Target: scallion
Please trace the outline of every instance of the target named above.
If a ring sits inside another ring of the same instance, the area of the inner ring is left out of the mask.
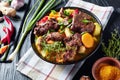
[[[83,19],[82,22],[86,24],[92,21],[85,19]]]
[[[52,8],[56,0],[51,0],[41,9],[43,10],[39,11],[36,15],[36,13],[35,11],[36,16],[35,14],[36,17],[33,16],[32,20],[30,20],[30,21],[26,27],[25,28],[24,32],[23,32],[19,42],[18,43],[18,44],[13,52],[14,53],[10,53],[12,54],[8,57],[9,58],[7,59],[12,61],[20,49],[24,40],[28,33],[32,28],[38,19],[42,18],[42,17],[46,12]],[[43,4],[39,5],[40,6]]]
[[[24,32],[25,27],[28,19],[30,15],[35,8],[39,2],[41,0],[37,0],[35,4],[33,6],[29,12],[26,17],[22,28],[22,32]],[[31,19],[32,20],[37,14],[42,6],[42,4],[43,4],[45,0],[42,0],[39,5],[36,11]]]

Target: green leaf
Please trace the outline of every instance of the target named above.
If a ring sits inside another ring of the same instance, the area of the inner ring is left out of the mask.
[[[55,10],[51,10],[52,13],[55,14],[56,14],[56,11]]]
[[[67,10],[64,10],[64,14],[67,16],[71,15],[70,14]]]
[[[92,21],[85,19],[83,19],[82,22],[86,24]]]

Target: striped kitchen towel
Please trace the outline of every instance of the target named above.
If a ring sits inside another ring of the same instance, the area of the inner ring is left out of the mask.
[[[32,48],[30,48],[20,60],[18,64],[17,65],[17,70],[25,75],[29,77],[33,80],[71,80],[75,75],[79,69],[83,64],[85,60],[81,62],[75,64],[67,65],[57,65],[46,62],[39,58],[34,52]],[[84,8],[94,13],[100,20],[103,26],[103,30],[104,29],[114,9],[112,8],[114,7],[104,7],[100,6],[87,2],[80,0],[69,0],[66,5],[66,6],[70,6]]]

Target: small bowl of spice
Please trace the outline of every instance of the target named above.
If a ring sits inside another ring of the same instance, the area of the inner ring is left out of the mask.
[[[92,74],[95,80],[120,80],[120,64],[119,60],[116,59],[111,57],[104,57],[99,59],[94,63],[94,64],[92,68]]]

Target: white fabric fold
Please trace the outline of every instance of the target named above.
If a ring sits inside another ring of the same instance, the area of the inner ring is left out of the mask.
[[[85,61],[85,60],[81,62],[75,64],[67,65],[57,65],[49,63],[45,61],[44,61],[37,56],[34,52],[32,48],[30,48],[20,60],[17,65],[17,70],[25,75],[29,77],[33,80],[71,80],[75,75],[80,68],[83,64]],[[112,9],[114,8],[110,6],[108,7],[104,7],[100,6],[87,2],[80,0],[69,0],[67,4],[65,5],[67,6],[78,7],[86,9],[92,12],[98,17],[101,22],[103,26],[103,30],[104,29],[114,9]]]

